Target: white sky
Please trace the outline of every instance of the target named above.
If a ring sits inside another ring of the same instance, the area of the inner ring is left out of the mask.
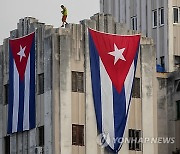
[[[37,19],[41,22],[52,25],[55,27],[60,27],[61,23],[61,10],[60,5],[63,4],[68,10],[68,17],[67,21],[70,23],[78,23],[80,20],[85,19],[89,19],[89,17],[99,12],[100,8],[100,0],[47,0],[0,0],[0,45],[2,45],[3,39],[9,37],[9,32],[17,27],[17,24],[20,18],[23,18],[29,16],[35,17]]]

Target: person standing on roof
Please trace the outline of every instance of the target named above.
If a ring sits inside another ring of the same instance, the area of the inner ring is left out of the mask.
[[[61,12],[63,16],[62,17],[62,26],[60,27],[64,27],[64,24],[69,24],[66,22],[67,16],[67,8],[63,5],[61,5],[61,7],[63,10]]]

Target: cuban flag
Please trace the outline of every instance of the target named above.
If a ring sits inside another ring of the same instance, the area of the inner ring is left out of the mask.
[[[14,133],[16,132],[20,132],[34,128],[35,128],[35,33],[32,33],[28,35],[20,38],[14,39],[9,40],[9,95],[8,116],[8,131],[7,129],[8,134]]]
[[[134,35],[124,36],[104,33],[89,29],[89,37],[90,57],[90,61],[91,73],[93,96],[96,116],[97,122],[97,127],[100,134],[103,134],[103,140],[105,140],[111,150],[115,153],[119,151],[122,144],[121,143],[125,128],[127,120],[128,113],[130,105],[132,88],[133,84],[138,56],[139,45],[140,39],[140,35]]]

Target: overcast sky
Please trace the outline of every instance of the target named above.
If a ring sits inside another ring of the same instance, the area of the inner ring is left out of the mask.
[[[25,18],[23,17],[31,16],[36,18],[41,22],[43,22],[47,24],[54,25],[54,27],[59,27],[61,24],[61,12],[60,5],[62,4],[67,7],[68,11],[68,17],[67,21],[71,23],[78,23],[80,20],[85,19],[89,19],[89,17],[96,13],[100,10],[100,6],[99,0],[47,0],[0,0],[1,1],[0,6],[0,45],[2,45],[3,39],[7,37],[9,37],[9,32],[17,27],[17,24],[20,18]]]

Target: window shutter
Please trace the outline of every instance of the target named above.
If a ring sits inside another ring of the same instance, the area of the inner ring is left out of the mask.
[[[44,92],[44,73],[40,74],[38,76],[38,94],[43,94]]]
[[[77,77],[75,76],[77,76],[76,73],[77,72],[72,71],[72,92],[77,92],[77,84],[76,79]]]
[[[72,125],[72,145],[77,145],[78,144],[77,141],[77,129],[76,125]]]
[[[140,78],[135,78],[134,81],[132,93],[132,97],[135,98],[140,98]]]
[[[83,72],[78,72],[77,75],[77,82],[78,92],[84,92],[84,88],[83,79],[84,81],[83,76]]]

